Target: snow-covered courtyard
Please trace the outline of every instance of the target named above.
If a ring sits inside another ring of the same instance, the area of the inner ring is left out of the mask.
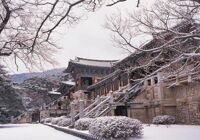
[[[0,140],[83,140],[79,138],[65,133],[63,132],[58,131],[53,128],[40,124],[11,124],[7,125],[0,125]]]
[[[80,138],[64,133],[47,126],[40,124],[10,124],[8,125],[0,125],[0,140],[58,140],[56,139],[63,140],[81,140]],[[144,134],[142,137],[136,138],[131,138],[128,140],[199,140],[200,138],[200,126],[182,125],[172,125],[168,126],[160,125],[159,126],[153,125],[147,126],[149,125],[144,125]],[[86,133],[88,132],[83,132]]]
[[[170,126],[162,125],[153,125],[147,126],[149,125],[144,125],[144,131],[143,129],[144,135],[140,138],[132,138],[127,140],[200,140],[200,126],[184,125],[168,125]]]

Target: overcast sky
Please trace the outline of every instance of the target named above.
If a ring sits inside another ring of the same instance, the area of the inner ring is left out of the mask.
[[[110,39],[110,32],[103,27],[103,26],[105,22],[105,16],[108,16],[115,12],[119,10],[128,11],[132,10],[136,10],[140,9],[136,7],[136,1],[134,0],[129,0],[128,2],[124,2],[115,6],[111,7],[104,7],[97,11],[98,12],[90,13],[88,14],[87,19],[83,20],[77,25],[71,28],[64,28],[63,26],[63,31],[57,42],[58,46],[62,48],[55,54],[55,59],[59,64],[54,66],[48,65],[44,65],[44,70],[55,68],[63,67],[67,67],[68,62],[70,59],[74,59],[76,56],[81,57],[93,59],[99,59],[112,60],[110,59],[118,60],[122,59],[128,55],[130,55],[128,53],[123,50],[119,48],[113,47],[113,45]],[[18,72],[17,70],[13,63],[9,65],[9,69],[8,69],[10,73],[17,73],[28,72],[28,71],[21,63]],[[150,6],[154,0],[142,0],[141,3],[140,7],[146,6]]]

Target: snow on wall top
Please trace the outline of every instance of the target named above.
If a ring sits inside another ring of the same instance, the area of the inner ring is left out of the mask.
[[[61,95],[61,93],[56,91],[50,91],[47,93],[52,94]]]
[[[77,57],[76,56],[75,60],[70,60],[71,63],[79,64],[84,65],[90,66],[105,67],[112,67],[114,64],[115,62],[116,64],[117,60],[101,60],[89,59]]]
[[[75,83],[76,82],[68,81],[61,81],[61,83],[69,85],[73,85],[74,87]]]

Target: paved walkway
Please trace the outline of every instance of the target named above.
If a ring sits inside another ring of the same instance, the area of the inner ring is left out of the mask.
[[[10,124],[8,125],[0,125],[0,140],[83,140],[79,138],[56,130],[50,127],[40,124]]]

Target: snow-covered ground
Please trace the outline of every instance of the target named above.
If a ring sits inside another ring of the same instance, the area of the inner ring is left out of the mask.
[[[140,137],[129,138],[128,140],[200,140],[200,126],[190,125],[152,125],[148,125],[144,124],[143,127],[144,127],[143,131],[143,135]],[[71,130],[83,133],[89,134],[89,132],[87,131],[82,131],[74,129],[69,129]],[[70,128],[64,127],[60,127],[63,128],[68,129]],[[59,127],[61,126],[53,125]]]
[[[65,133],[63,132],[58,131],[53,128],[40,124],[11,124],[7,125],[0,125],[0,140],[83,140],[79,138]]]
[[[129,138],[128,140],[200,140],[200,126],[190,125],[148,125],[144,124],[143,127],[144,127],[143,131],[143,135],[140,137]],[[89,134],[89,132],[87,131],[82,131],[74,129],[69,129],[71,130],[83,133]],[[64,127],[60,127],[62,128],[68,129],[70,128]],[[58,127],[59,127],[61,126],[56,126]],[[53,125],[55,126],[57,125]]]
[[[171,125],[167,126],[163,125],[153,125],[147,126],[149,125],[144,125],[144,133],[142,137],[138,138],[131,138],[127,140],[200,140],[200,126],[184,125]]]
[[[0,140],[81,140],[80,138],[72,136],[62,132],[58,131],[53,128],[40,124],[11,124],[7,125],[0,125]],[[127,140],[200,140],[200,126],[184,125],[174,125],[166,126],[162,125],[156,126],[158,125],[153,125],[147,126],[149,125],[144,125],[144,134],[142,137],[136,138],[130,138]],[[88,131],[78,131],[84,133],[88,133]],[[74,130],[77,131],[79,130]]]

